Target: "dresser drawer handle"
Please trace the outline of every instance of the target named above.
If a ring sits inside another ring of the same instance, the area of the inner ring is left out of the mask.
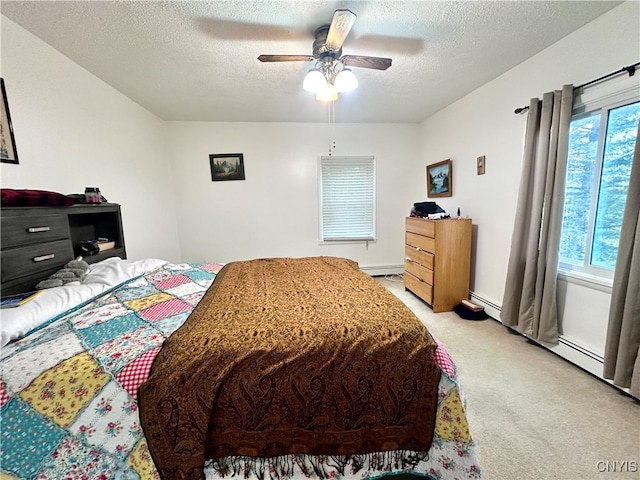
[[[41,227],[31,227],[27,229],[28,233],[35,233],[51,231],[49,226],[43,226]]]
[[[52,253],[50,254],[39,256],[34,257],[33,260],[35,262],[39,262],[52,259],[55,258],[55,254]]]

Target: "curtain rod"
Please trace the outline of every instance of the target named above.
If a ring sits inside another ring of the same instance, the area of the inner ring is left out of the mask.
[[[637,67],[640,66],[640,61],[632,65],[624,67],[618,70],[605,75],[575,87],[574,86],[574,91],[578,89],[584,88],[591,85],[619,74],[624,72],[628,73],[629,76],[633,76]],[[523,107],[515,109],[513,113],[517,114],[521,113],[529,109],[529,105]]]

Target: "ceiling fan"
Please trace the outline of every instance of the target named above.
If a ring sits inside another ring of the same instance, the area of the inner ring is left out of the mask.
[[[357,80],[353,72],[347,67],[356,67],[380,70],[385,70],[391,66],[392,60],[388,58],[356,55],[342,55],[342,46],[356,19],[356,15],[348,9],[340,9],[335,11],[330,25],[321,26],[315,32],[312,55],[259,55],[258,60],[265,62],[316,61],[316,67],[307,73],[303,86],[308,91],[316,93],[316,99],[323,101],[332,101],[338,98],[338,93],[350,91],[357,87]]]

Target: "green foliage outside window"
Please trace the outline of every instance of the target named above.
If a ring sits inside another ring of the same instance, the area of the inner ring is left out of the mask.
[[[569,153],[565,192],[565,201],[560,250],[561,261],[576,265],[589,265],[610,269],[615,268],[620,233],[640,115],[640,101],[605,111],[605,119],[600,111],[584,116],[578,116],[572,120],[570,130]],[[604,135],[599,131],[606,128]],[[599,141],[604,144],[600,149]]]

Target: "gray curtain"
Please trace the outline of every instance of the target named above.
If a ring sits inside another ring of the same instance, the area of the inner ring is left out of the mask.
[[[640,357],[639,353],[640,343],[640,125],[639,125],[631,171],[627,198],[621,231],[613,285],[606,344],[605,348],[604,377],[612,380],[618,386],[630,388],[630,393],[640,399]]]
[[[573,85],[564,85],[562,90],[544,94],[542,101],[536,98],[531,100],[528,114],[522,175],[521,179],[501,314],[502,323],[544,343],[558,344],[558,335],[557,297],[556,292],[558,256],[563,209],[569,133],[573,103]]]

